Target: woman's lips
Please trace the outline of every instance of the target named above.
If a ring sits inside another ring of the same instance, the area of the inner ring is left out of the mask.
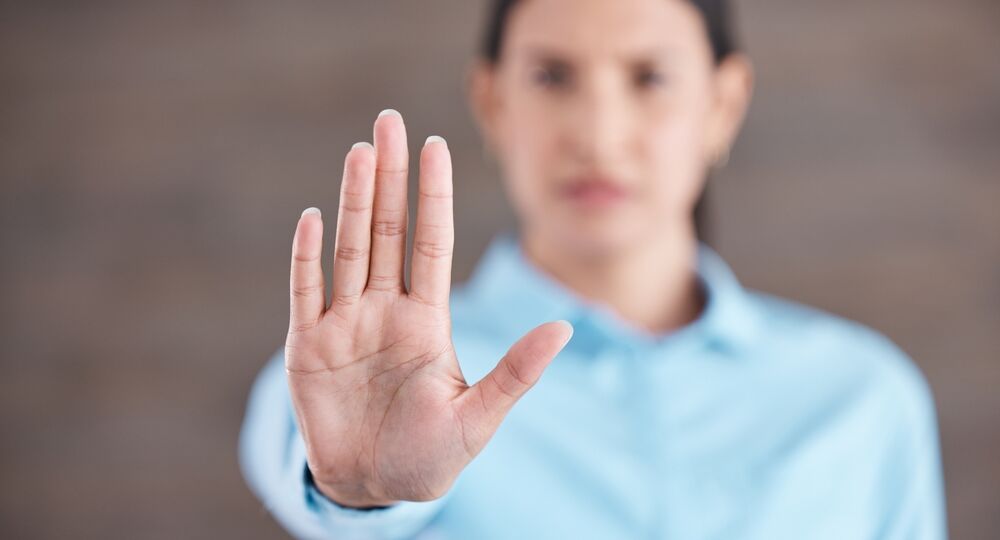
[[[588,208],[598,209],[611,207],[621,203],[629,196],[629,191],[617,182],[601,179],[588,179],[570,182],[563,189],[563,195],[574,204]]]

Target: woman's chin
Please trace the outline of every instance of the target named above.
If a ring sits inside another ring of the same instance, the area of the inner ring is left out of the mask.
[[[580,256],[591,258],[596,257],[615,256],[634,247],[643,240],[643,228],[634,223],[630,223],[626,218],[616,220],[574,220],[562,224],[555,232],[553,243],[559,249],[566,249]]]

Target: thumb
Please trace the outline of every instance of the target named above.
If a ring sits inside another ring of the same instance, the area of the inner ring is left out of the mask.
[[[556,321],[543,324],[530,331],[513,345],[490,373],[460,396],[459,410],[467,432],[481,434],[481,442],[475,446],[477,453],[497,428],[510,409],[537,381],[544,370],[569,341],[573,333],[573,328],[567,321]]]

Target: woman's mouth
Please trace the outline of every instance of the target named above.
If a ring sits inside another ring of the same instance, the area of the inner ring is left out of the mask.
[[[621,204],[629,197],[630,191],[617,182],[602,178],[589,178],[571,181],[562,188],[562,195],[573,204],[588,209],[606,209]]]

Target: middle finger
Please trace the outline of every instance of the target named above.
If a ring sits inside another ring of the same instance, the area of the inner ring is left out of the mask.
[[[381,112],[374,125],[374,138],[376,159],[375,190],[372,224],[372,249],[368,290],[404,291],[404,267],[407,221],[407,197],[408,153],[405,126],[401,116],[396,110],[388,109]]]

